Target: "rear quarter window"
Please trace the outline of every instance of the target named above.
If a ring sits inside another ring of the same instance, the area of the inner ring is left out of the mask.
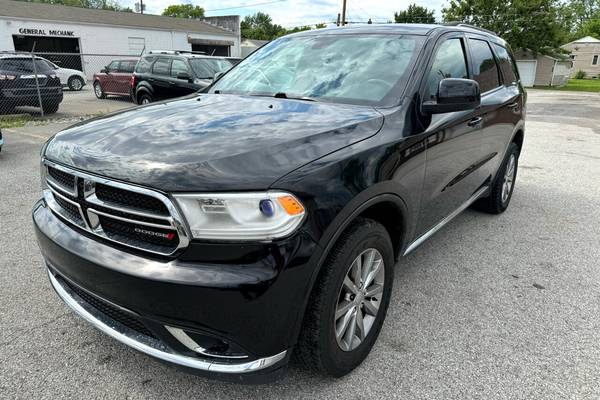
[[[500,86],[498,68],[494,56],[488,43],[483,40],[473,39],[469,39],[469,43],[472,59],[474,80],[475,80],[479,83],[481,92],[484,93]]]
[[[498,61],[500,69],[504,78],[504,84],[511,84],[516,83],[517,79],[516,70],[516,66],[514,62],[507,49],[502,46],[497,44],[493,44],[496,53],[498,57]]]
[[[138,73],[146,73],[150,72],[151,64],[155,61],[156,57],[144,57],[140,59],[135,68],[135,72]]]

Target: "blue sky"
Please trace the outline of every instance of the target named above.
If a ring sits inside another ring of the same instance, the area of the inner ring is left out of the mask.
[[[243,17],[259,11],[270,14],[275,22],[288,27],[304,25],[311,25],[321,22],[331,22],[335,20],[337,13],[341,11],[342,0],[145,0],[148,13],[160,14],[166,6],[183,2],[201,6],[206,10],[206,16],[239,14]],[[411,3],[415,2],[420,5],[435,9],[439,18],[441,7],[446,4],[446,0],[427,0],[423,1],[405,0],[388,1],[384,0],[347,0],[347,12],[349,21],[366,21],[369,17],[375,22],[385,22],[392,19],[394,12],[405,8]],[[128,5],[132,7],[137,0],[120,0],[121,5]],[[253,5],[248,7],[236,8],[241,5]]]

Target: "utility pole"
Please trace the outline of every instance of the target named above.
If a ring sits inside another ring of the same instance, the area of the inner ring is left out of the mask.
[[[339,28],[340,24],[340,17],[341,19],[340,14],[339,12],[337,15],[337,20],[336,24]]]
[[[143,14],[144,12],[144,7],[143,0],[140,0],[140,13]]]
[[[341,25],[343,26],[346,25],[346,6],[347,0],[343,0],[342,15]]]

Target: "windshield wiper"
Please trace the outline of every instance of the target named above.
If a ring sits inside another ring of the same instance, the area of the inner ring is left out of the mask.
[[[278,92],[273,95],[273,97],[277,98],[288,99],[298,100],[315,102],[319,101],[315,99],[315,98],[303,96],[288,96],[286,93],[282,92]]]

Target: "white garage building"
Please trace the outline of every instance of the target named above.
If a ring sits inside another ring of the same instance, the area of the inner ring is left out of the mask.
[[[178,50],[203,51],[211,55],[240,57],[240,39],[239,16],[213,17],[200,20],[167,17],[154,15],[119,12],[20,1],[0,0],[0,51],[31,51],[35,42],[35,51],[47,53],[74,53],[94,55],[126,55],[139,56],[143,49],[150,50]],[[62,60],[58,60],[56,55],[53,60],[62,66],[81,70],[85,69],[85,57],[66,57]]]

